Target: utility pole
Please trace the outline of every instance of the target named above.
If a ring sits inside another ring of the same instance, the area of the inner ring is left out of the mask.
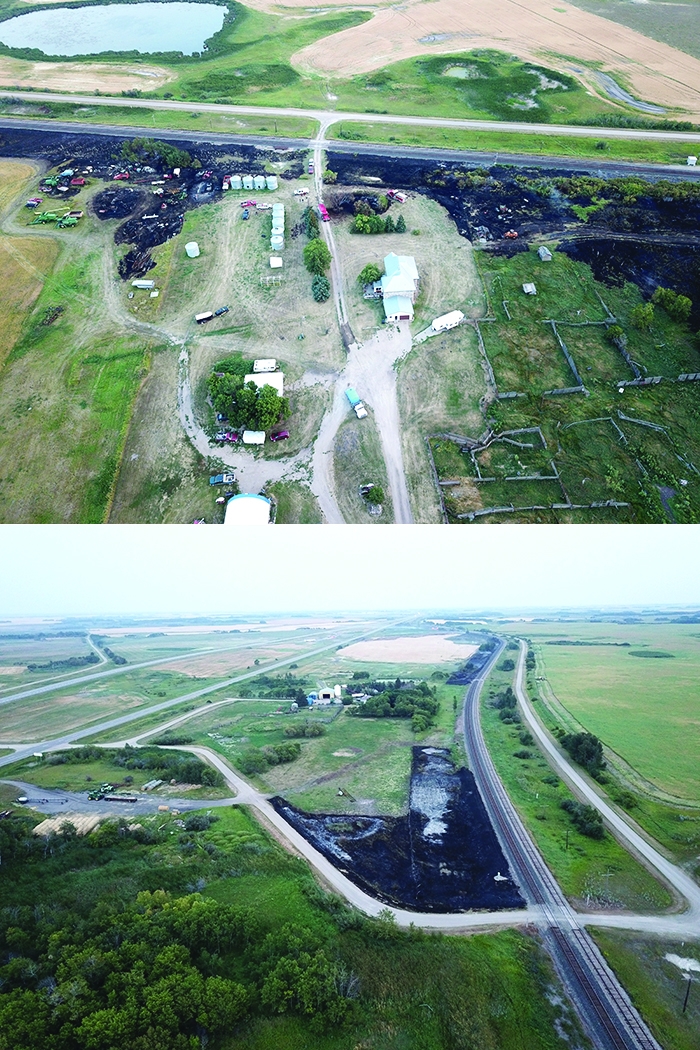
[[[688,1002],[691,983],[691,975],[689,971],[686,976],[687,976],[687,984],[684,1001],[682,1009],[682,1013],[685,1013]]]

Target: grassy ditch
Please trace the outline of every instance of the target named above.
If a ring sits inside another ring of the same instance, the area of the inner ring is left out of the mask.
[[[579,159],[626,161],[632,163],[684,164],[693,144],[681,141],[644,139],[621,139],[606,136],[606,128],[601,128],[599,134],[589,136],[558,133],[553,129],[551,134],[503,131],[480,131],[476,130],[373,123],[369,117],[367,122],[351,121],[334,123],[328,130],[328,138],[382,144],[415,146],[503,155],[514,154]]]
[[[599,929],[591,931],[606,959],[619,978],[657,1039],[662,1040],[666,1050],[698,1050],[700,1046],[700,1000],[696,980],[692,982],[685,1013],[682,1008],[688,986],[685,973],[665,957],[670,954],[700,962],[697,942],[673,942],[666,939],[646,937],[638,933]]]
[[[560,804],[573,796],[552,770],[521,724],[508,725],[499,718],[499,711],[488,702],[512,683],[512,673],[496,668],[490,676],[482,697],[482,725],[489,752],[509,795],[566,895],[579,907],[585,910],[619,908],[642,912],[657,912],[672,905],[671,895],[606,831],[601,839],[589,838],[578,831]]]

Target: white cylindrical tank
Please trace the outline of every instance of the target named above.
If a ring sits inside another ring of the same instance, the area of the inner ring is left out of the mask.
[[[197,258],[200,254],[200,250],[197,242],[188,242],[185,246],[185,250],[188,257],[192,259]]]
[[[242,175],[242,184],[244,189],[254,189],[254,181],[252,175]]]
[[[271,236],[271,245],[272,249],[279,250],[283,249],[284,245],[284,240],[283,236]]]
[[[266,189],[266,179],[264,175],[256,175],[254,178],[254,189]]]
[[[276,190],[278,187],[278,181],[277,176],[273,175],[267,175],[266,180],[267,190]]]
[[[335,684],[337,685],[334,685],[334,695],[336,699],[340,699],[341,697],[341,687],[339,684]]]
[[[231,188],[235,190],[240,190],[242,187],[242,179],[240,175],[234,174],[231,178]]]
[[[280,236],[284,236],[284,226],[273,225],[272,229],[271,234],[274,237]]]

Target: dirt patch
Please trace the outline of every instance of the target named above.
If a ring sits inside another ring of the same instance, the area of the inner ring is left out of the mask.
[[[323,39],[292,55],[292,63],[300,69],[324,76],[349,76],[378,69],[390,63],[424,54],[446,54],[465,49],[495,49],[535,63],[545,61],[549,67],[588,82],[585,74],[566,55],[587,63],[600,63],[601,69],[621,75],[635,97],[683,111],[697,119],[700,115],[700,61],[680,51],[606,19],[571,6],[555,8],[546,0],[493,0],[487,5],[474,0],[465,0],[456,6],[452,0],[437,0],[429,4],[411,0],[402,6],[378,11],[370,21],[335,35],[332,49]]]
[[[33,88],[43,90],[66,91],[75,93],[101,91],[107,94],[119,94],[123,91],[134,90],[154,90],[177,78],[175,73],[162,67],[152,65],[136,68],[129,65],[116,65],[104,63],[62,62],[33,62],[7,57],[0,57],[0,86],[21,89]]]
[[[446,749],[415,747],[413,753],[408,817],[307,814],[277,796],[270,802],[289,823],[365,891],[391,905],[444,913],[476,909],[495,910],[524,906],[517,888],[510,878],[507,865],[470,771],[454,769]]]
[[[337,656],[360,661],[394,663],[400,662],[422,664],[451,662],[464,659],[468,660],[477,649],[477,646],[456,643],[444,635],[429,635],[427,636],[381,639],[355,643],[338,651]]]
[[[0,667],[0,675],[18,675],[23,673],[27,670],[26,666],[17,665],[15,666]]]

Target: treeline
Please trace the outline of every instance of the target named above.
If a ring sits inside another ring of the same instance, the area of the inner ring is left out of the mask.
[[[127,745],[122,749],[109,753],[112,761],[115,766],[129,770],[148,770],[158,774],[161,779],[173,779],[180,783],[197,784],[213,787],[221,787],[225,784],[220,772],[193,756],[188,756],[155,748],[133,748]],[[100,749],[101,757],[104,757],[104,750]]]
[[[33,671],[50,671],[84,667],[99,663],[99,657],[94,651],[86,655],[71,657],[60,660],[51,660],[43,664],[29,663],[26,665],[28,670]]]
[[[602,839],[604,835],[604,828],[602,818],[599,812],[591,806],[582,804],[572,799],[564,799],[560,804],[561,808],[568,813],[574,826],[581,834],[594,839]]]
[[[162,890],[141,892],[127,907],[117,910],[105,899],[88,916],[64,915],[60,924],[51,919],[34,920],[28,907],[4,912],[0,931],[4,958],[0,1004],[0,1050],[73,1050],[78,1047],[93,1050],[195,1050],[232,1033],[244,1020],[286,1014],[299,1014],[313,1033],[343,1024],[349,1013],[357,983],[325,949],[321,936],[293,923],[268,933],[250,910],[194,895],[175,899]]]
[[[239,768],[245,775],[265,773],[270,767],[295,761],[301,753],[301,744],[289,741],[274,745],[267,745],[261,748],[250,748],[243,752],[237,762]]]
[[[599,779],[606,765],[603,755],[602,743],[596,736],[586,732],[579,732],[561,735],[560,740],[562,745],[576,762],[588,771],[594,778]]]
[[[368,698],[364,704],[359,704],[350,709],[350,714],[359,717],[388,718],[398,718],[411,719],[413,732],[423,732],[433,725],[439,709],[439,703],[436,697],[436,687],[430,688],[426,682],[408,686],[399,685],[400,679],[397,679],[397,683]]]
[[[123,657],[114,653],[111,649],[104,645],[101,646],[104,653],[117,665],[125,665],[128,661]]]
[[[148,138],[137,138],[122,143],[121,156],[123,160],[136,164],[157,164],[165,168],[172,168],[177,167],[188,168],[193,166],[193,160],[190,153],[186,150],[179,149],[171,144]]]

